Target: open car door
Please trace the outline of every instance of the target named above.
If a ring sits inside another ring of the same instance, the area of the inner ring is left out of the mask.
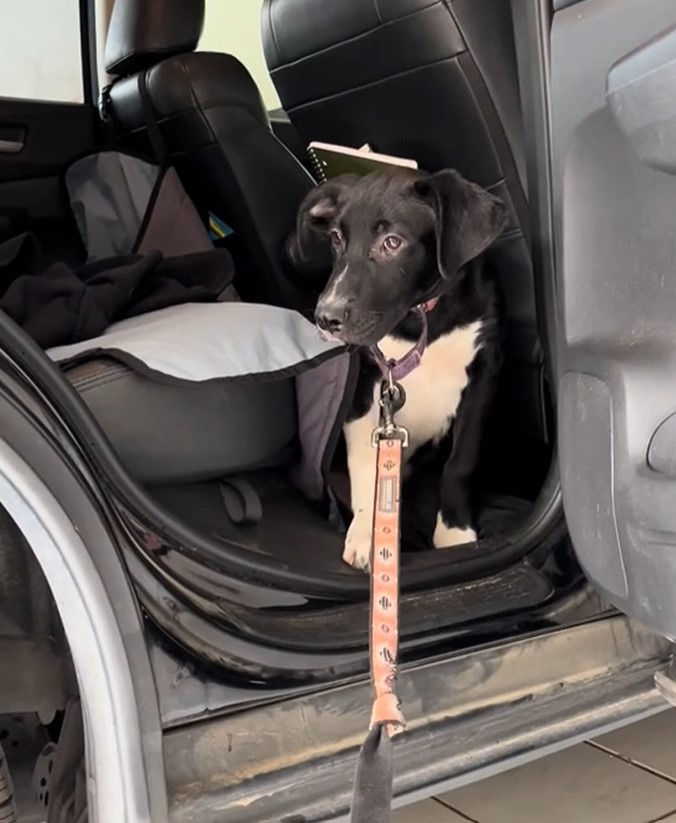
[[[549,38],[552,213],[555,267],[556,360],[560,462],[564,507],[573,544],[585,571],[612,604],[667,637],[676,638],[676,2],[672,0],[555,0]]]

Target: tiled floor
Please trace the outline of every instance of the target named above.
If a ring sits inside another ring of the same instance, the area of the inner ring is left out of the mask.
[[[400,810],[393,815],[393,823],[492,823],[656,823],[676,823],[676,710],[659,714],[641,723],[630,726],[589,743],[559,753],[489,779]]]

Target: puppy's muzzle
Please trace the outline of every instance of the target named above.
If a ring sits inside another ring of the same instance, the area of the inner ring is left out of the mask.
[[[338,298],[333,298],[328,300],[320,300],[317,305],[315,312],[315,322],[320,329],[334,335],[339,334],[349,319],[350,315],[350,308],[346,299]]]

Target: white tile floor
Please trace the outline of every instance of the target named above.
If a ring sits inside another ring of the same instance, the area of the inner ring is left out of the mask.
[[[676,710],[661,713],[648,720],[495,777],[400,810],[393,815],[392,823],[506,823],[676,823]]]

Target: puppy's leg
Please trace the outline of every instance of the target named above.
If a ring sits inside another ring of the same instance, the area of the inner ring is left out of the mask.
[[[488,410],[494,391],[494,381],[499,365],[496,352],[480,350],[468,370],[469,382],[463,392],[453,426],[453,446],[442,475],[440,491],[440,506],[433,538],[434,548],[445,548],[475,542],[478,536],[473,527],[469,485],[478,461],[482,433]]]
[[[344,428],[350,484],[353,519],[346,536],[343,560],[355,568],[368,570],[370,563],[370,554],[372,535],[376,473],[376,452],[371,443],[372,432],[378,423],[378,408],[375,402],[366,414],[347,423]]]

